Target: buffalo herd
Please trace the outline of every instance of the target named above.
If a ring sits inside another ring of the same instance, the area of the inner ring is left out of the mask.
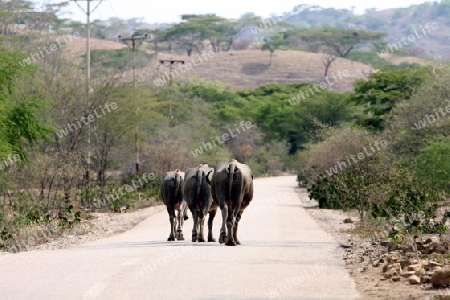
[[[249,204],[253,197],[253,177],[251,169],[246,165],[234,159],[224,163],[219,163],[214,169],[206,164],[201,164],[195,168],[191,168],[183,172],[179,169],[165,173],[161,188],[161,194],[169,216],[171,229],[168,241],[184,240],[182,229],[184,220],[188,219],[187,212],[188,207],[191,212],[193,219],[192,242],[205,242],[204,231],[204,221],[208,214],[208,242],[215,242],[212,231],[213,221],[219,206],[222,214],[222,225],[220,231],[219,242],[229,246],[241,245],[237,235],[238,225],[244,210]]]

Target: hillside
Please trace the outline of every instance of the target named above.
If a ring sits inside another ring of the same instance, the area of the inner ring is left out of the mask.
[[[289,50],[279,50],[275,52],[271,64],[269,64],[269,53],[258,50],[241,50],[237,51],[214,53],[213,57],[206,60],[194,53],[191,57],[167,53],[159,53],[157,61],[155,60],[153,51],[147,51],[150,58],[142,63],[143,57],[139,57],[141,63],[138,67],[137,74],[140,80],[151,82],[158,78],[164,78],[165,72],[169,73],[169,66],[159,64],[159,59],[171,59],[182,60],[192,65],[192,69],[184,72],[173,70],[173,77],[176,81],[194,77],[221,81],[229,85],[234,90],[249,88],[255,88],[265,83],[272,82],[286,83],[301,82],[314,82],[319,83],[324,80],[321,54],[311,53]],[[369,72],[373,67],[361,63],[342,58],[338,58],[330,68],[329,77],[336,76],[336,82],[331,89],[338,91],[352,91],[352,82],[365,76],[362,72]],[[97,39],[91,39],[91,49],[117,50],[127,46],[119,43]],[[79,38],[68,46],[65,50],[68,55],[73,58],[84,54],[86,39]],[[348,77],[343,76],[339,77],[338,71],[343,72],[348,69]],[[132,77],[132,71],[126,71],[123,77]],[[140,68],[141,64],[146,67]]]
[[[275,52],[271,64],[269,64],[269,53],[258,50],[242,50],[240,51],[216,53],[214,57],[205,62],[200,63],[196,55],[190,58],[186,56],[175,58],[184,60],[187,62],[193,62],[198,65],[191,70],[185,73],[180,72],[177,78],[182,79],[194,76],[211,80],[219,80],[229,84],[235,89],[254,88],[265,83],[272,82],[286,83],[301,82],[314,82],[318,83],[324,80],[321,54],[303,52],[288,50],[285,51],[281,50]],[[337,80],[336,84],[332,86],[332,90],[343,91],[351,90],[353,81],[364,77],[363,71],[368,72],[372,67],[361,63],[339,58],[333,64],[328,75],[331,79],[335,74]],[[161,77],[169,69],[161,66],[157,73]],[[339,78],[338,71],[344,72],[346,69],[351,76]],[[168,59],[172,56],[164,53],[160,55],[160,59]]]

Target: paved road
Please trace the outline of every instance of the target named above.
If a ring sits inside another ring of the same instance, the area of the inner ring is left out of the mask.
[[[169,223],[167,214],[164,209],[129,231],[91,243],[64,250],[24,252],[5,256],[0,262],[0,299],[53,299],[58,300],[83,299],[272,299],[359,299],[353,283],[336,254],[337,244],[309,216],[301,206],[297,195],[294,191],[295,176],[255,179],[255,196],[252,203],[244,213],[240,225],[241,246],[229,247],[216,243],[166,242],[169,232]],[[185,237],[190,237],[192,223],[190,218],[184,228]],[[221,218],[219,213],[215,223],[214,235],[218,236]]]

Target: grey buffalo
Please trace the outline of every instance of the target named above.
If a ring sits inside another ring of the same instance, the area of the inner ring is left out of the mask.
[[[209,167],[208,164],[200,164],[198,167],[187,170],[185,174],[185,180],[183,186],[183,197],[192,213],[193,219],[192,242],[205,242],[203,231],[205,218],[209,212],[208,225],[208,242],[215,242],[212,232],[213,221],[219,204],[213,200],[210,185],[214,169]]]
[[[222,226],[220,232],[219,242],[230,246],[241,245],[237,235],[238,224],[244,210],[249,204],[253,197],[253,176],[251,170],[247,165],[240,163],[235,160],[230,160],[229,162],[223,163],[219,163],[215,168],[211,184],[213,199],[219,203],[222,214]]]
[[[187,218],[187,205],[182,196],[182,185],[184,181],[185,173],[177,169],[174,171],[170,171],[165,173],[161,187],[161,194],[164,204],[166,205],[171,227],[171,231],[169,236],[168,241],[180,240],[184,240],[182,229],[183,223]],[[176,234],[175,236],[175,228],[177,225]],[[177,216],[175,215],[175,211],[177,212]]]

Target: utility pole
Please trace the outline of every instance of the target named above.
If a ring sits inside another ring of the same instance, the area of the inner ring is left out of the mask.
[[[148,35],[144,34],[143,36],[137,36],[133,35],[129,38],[122,38],[119,34],[118,38],[129,47],[133,54],[133,72],[134,92],[136,112],[136,116],[139,109],[137,102],[136,95],[137,82],[136,81],[136,52],[137,48],[141,45],[143,41],[148,41]],[[139,145],[138,125],[136,125],[135,130],[135,171],[136,175],[139,175],[140,171]]]
[[[172,112],[172,75],[173,65],[176,63],[180,64],[184,64],[186,62],[183,60],[174,60],[171,59],[167,60],[159,60],[160,64],[169,63],[169,88],[169,118],[170,118],[169,122],[169,126],[172,127],[174,126],[173,120],[174,118]]]
[[[93,11],[104,1],[102,0],[70,0],[75,2],[86,15],[87,16],[86,35],[86,101],[89,112],[91,108],[90,97],[91,90],[90,81],[90,16]],[[91,126],[92,125],[88,124],[88,152],[86,160],[87,164],[85,177],[88,184],[90,181],[91,156],[90,147],[91,149]],[[86,11],[78,2],[82,1],[87,1],[87,6]],[[91,10],[91,1],[95,1],[100,2]]]

